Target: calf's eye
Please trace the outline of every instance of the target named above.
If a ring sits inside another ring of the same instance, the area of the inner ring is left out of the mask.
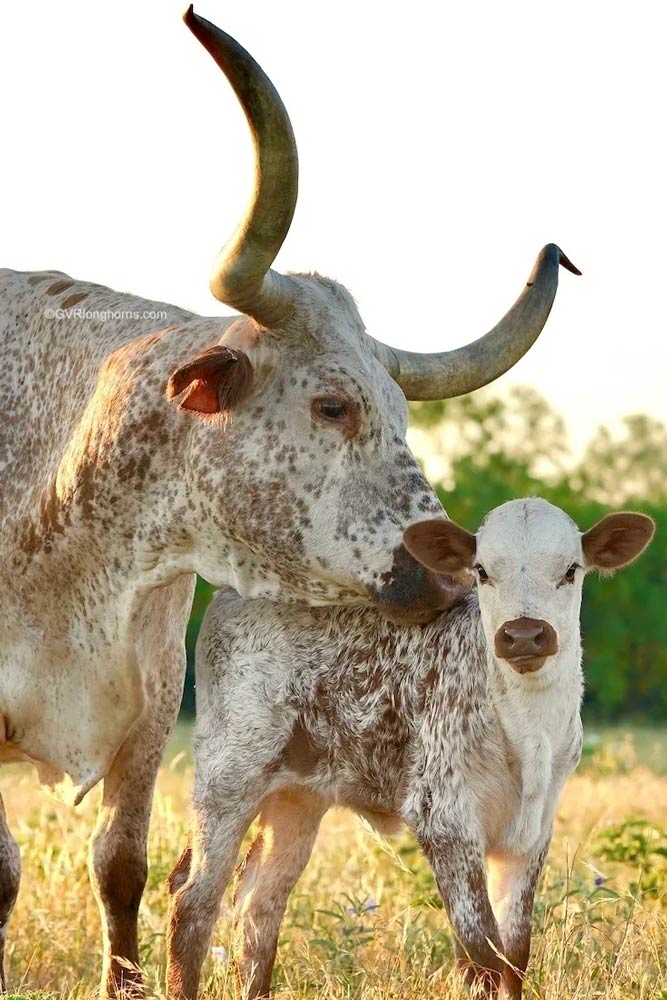
[[[489,578],[488,574],[484,568],[481,564],[477,564],[475,567],[480,583],[484,583],[488,582]]]
[[[568,569],[564,577],[564,580],[570,583],[574,582],[576,574],[576,570],[580,567],[574,562]]]

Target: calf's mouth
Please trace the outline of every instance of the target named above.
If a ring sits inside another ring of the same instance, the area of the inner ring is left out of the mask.
[[[547,660],[548,656],[534,656],[524,655],[510,658],[506,657],[506,661],[518,674],[532,673],[540,670]]]

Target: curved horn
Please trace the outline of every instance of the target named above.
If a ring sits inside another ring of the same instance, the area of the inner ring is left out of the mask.
[[[211,291],[217,299],[254,318],[263,326],[272,326],[289,315],[294,288],[289,278],[270,269],[288,231],[295,211],[298,185],[298,161],[296,145],[288,114],[273,84],[248,52],[226,33],[194,13],[191,5],[184,15],[186,25],[207,50],[225,74],[236,94],[247,118],[255,150],[255,179],[254,190],[245,216],[218,256],[210,280]]]
[[[495,327],[481,338],[461,348],[441,353],[417,353],[392,348],[369,337],[374,355],[399,385],[408,400],[434,400],[450,398],[468,393],[496,379],[515,365],[534,343],[544,326],[549,315],[557,291],[559,264],[576,275],[582,274],[556,245],[550,243],[541,250],[526,286],[516,302]]]

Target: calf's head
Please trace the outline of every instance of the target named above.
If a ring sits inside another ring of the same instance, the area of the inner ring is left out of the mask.
[[[413,556],[436,573],[456,574],[476,579],[483,626],[487,642],[497,657],[522,674],[536,672],[551,658],[577,641],[583,577],[590,569],[610,573],[630,563],[642,553],[654,535],[654,523],[648,516],[637,513],[611,513],[583,535],[565,512],[540,498],[512,500],[490,512],[476,536],[452,522],[426,521],[411,526],[404,534],[405,545]]]
[[[465,393],[500,376],[526,352],[545,324],[555,295],[560,264],[578,273],[555,245],[545,247],[519,300],[493,330],[466,348],[429,356],[394,350],[367,335],[352,297],[341,285],[315,274],[280,274],[271,267],[292,221],[297,195],[297,151],[291,125],[282,101],[262,69],[235,40],[189,10],[185,22],[227,76],[246,114],[256,152],[255,188],[247,213],[216,261],[211,280],[213,295],[242,314],[204,354],[185,359],[172,374],[166,391],[186,420],[193,421],[191,456],[194,482],[190,497],[206,533],[196,569],[215,583],[230,583],[246,596],[299,597],[314,603],[372,602],[394,608],[423,609],[442,607],[449,600],[435,580],[401,545],[402,532],[413,520],[444,512],[405,443],[407,400],[444,398]]]

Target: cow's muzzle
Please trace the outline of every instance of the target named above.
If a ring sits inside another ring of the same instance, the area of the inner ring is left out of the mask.
[[[391,569],[381,576],[379,584],[370,587],[369,591],[377,607],[386,618],[398,624],[426,624],[458,602],[470,588],[461,582],[449,577],[433,574],[413,558],[402,544],[394,551],[394,559]]]
[[[547,621],[522,617],[505,623],[496,632],[494,645],[496,656],[507,661],[513,669],[522,674],[539,670],[549,656],[555,655],[558,651],[558,641],[556,631]]]

